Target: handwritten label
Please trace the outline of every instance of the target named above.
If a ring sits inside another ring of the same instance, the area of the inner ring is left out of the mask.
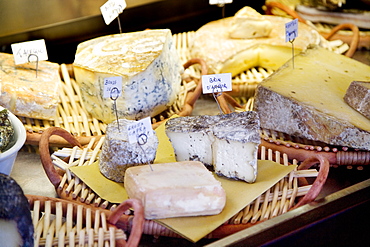
[[[44,38],[39,40],[29,41],[25,42],[17,43],[12,44],[11,47],[13,53],[14,59],[14,61],[16,65],[31,62],[37,61],[48,60],[48,56]]]
[[[108,78],[104,78],[103,97],[106,98],[117,98],[121,95],[122,89],[122,77],[106,77]]]
[[[151,123],[150,116],[146,118],[142,119],[128,125],[127,126],[128,137],[129,143],[137,143],[140,145],[144,145],[147,141],[149,137],[153,135],[153,131]]]
[[[119,14],[123,12],[127,5],[125,0],[108,0],[107,2],[100,7],[101,12],[106,25],[109,25],[114,19],[118,17]]]
[[[232,91],[232,82],[231,73],[224,73],[222,74],[203,75],[202,78],[202,84],[203,94],[212,93],[216,93],[228,91]]]
[[[219,5],[228,4],[234,2],[231,0],[209,0],[209,4],[212,5]]]
[[[298,38],[298,19],[295,19],[285,24],[286,39],[286,43],[287,42],[293,41],[297,36]]]

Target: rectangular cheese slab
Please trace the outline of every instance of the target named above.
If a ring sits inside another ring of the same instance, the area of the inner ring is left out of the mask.
[[[124,185],[129,198],[133,198],[141,200],[144,206],[145,216],[146,219],[156,219],[189,216],[212,215],[219,214],[223,209],[226,202],[226,194],[219,181],[216,180],[211,172],[207,170],[201,162],[193,161],[188,161],[184,162],[151,164],[152,169],[147,165],[131,167],[126,170],[124,181]]]
[[[267,129],[278,131],[291,135],[329,144],[366,150],[370,150],[370,121],[347,104],[343,98],[351,82],[355,80],[370,81],[370,67],[353,59],[340,55],[319,47],[313,47],[294,57],[294,68],[291,60],[259,84],[256,90],[254,108],[259,114],[261,127]]]
[[[353,81],[348,88],[344,97],[345,102],[349,105],[367,118],[370,119],[370,81],[364,82],[366,81]]]

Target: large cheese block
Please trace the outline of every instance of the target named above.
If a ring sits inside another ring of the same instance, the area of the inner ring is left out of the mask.
[[[59,66],[58,64],[46,61],[38,61],[36,74],[36,63],[28,63],[19,65],[15,65],[13,55],[4,53],[0,53],[0,105],[7,109],[15,115],[39,119],[54,120],[57,114],[57,108],[60,101],[61,79],[59,73]]]
[[[158,144],[158,139],[154,131],[149,129],[153,133],[145,133],[147,137],[146,142],[142,143],[130,143],[127,130],[127,126],[133,123],[133,120],[119,119],[118,122],[114,121],[107,126],[105,137],[100,155],[99,169],[102,174],[109,179],[118,182],[123,182],[124,180],[125,172],[129,167],[134,166],[148,164],[153,162],[156,155]]]
[[[251,110],[246,112],[225,114],[212,116],[205,115],[199,116],[190,116],[178,118],[172,118],[166,122],[166,133],[173,145],[177,161],[197,160],[212,167],[217,174],[230,178],[245,181],[250,183],[255,181],[257,174],[257,153],[260,142],[259,128],[260,128],[258,115]]]
[[[153,164],[151,169],[149,166],[138,166],[127,169],[124,184],[126,190],[129,197],[141,200],[144,206],[145,219],[154,219],[189,216],[212,215],[219,214],[223,209],[226,202],[226,194],[219,181],[216,180],[211,172],[207,170],[201,162],[193,161],[182,162]]]
[[[112,122],[116,117],[114,106],[114,101],[110,98],[103,98],[103,86],[104,78],[113,77],[122,77],[122,92],[120,97],[116,101],[118,118],[135,119],[140,119],[149,116],[154,116],[160,113],[172,105],[177,98],[180,90],[181,76],[183,68],[174,44],[172,38],[171,30],[165,29],[161,29],[119,34],[105,36],[86,41],[78,45],[73,66],[76,80],[80,87],[83,101],[87,111],[94,117],[106,123]]]
[[[334,145],[350,147],[359,149],[370,150],[370,121],[358,112],[350,107],[343,99],[347,89],[353,80],[370,80],[370,67],[353,59],[331,52],[319,47],[314,47],[294,57],[294,69],[292,60],[288,62],[277,71],[260,83],[256,89],[254,109],[259,113],[261,127],[282,132],[291,135]]]
[[[264,16],[265,20],[272,23],[272,29],[270,34],[266,37],[237,39],[230,37],[230,33],[235,22],[235,16],[210,22],[198,29],[195,33],[190,46],[190,50],[191,56],[203,59],[209,68],[209,73],[230,73],[234,76],[253,67],[259,66],[268,69],[276,70],[292,57],[292,44],[285,41],[285,23],[292,20],[287,18],[274,16]],[[309,44],[320,44],[320,35],[314,30],[306,24],[298,23],[298,36],[294,42],[295,54],[306,49]]]
[[[353,108],[369,119],[370,119],[370,83],[369,81],[365,82],[366,81],[353,81],[348,88],[344,97],[345,102]]]

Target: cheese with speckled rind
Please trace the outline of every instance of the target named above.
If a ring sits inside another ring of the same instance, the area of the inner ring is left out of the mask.
[[[114,101],[110,98],[103,98],[104,87],[103,86],[104,78],[111,77],[122,77],[122,92],[120,97],[116,101],[118,118],[135,119],[139,119],[150,116],[154,116],[165,110],[175,102],[179,93],[181,84],[181,75],[183,71],[183,67],[172,39],[172,35],[170,29],[159,29],[157,30],[147,30],[138,32],[126,33],[105,36],[86,41],[78,45],[74,63],[74,70],[76,81],[79,85],[81,90],[82,99],[87,111],[94,117],[106,123],[112,122],[116,117],[114,106]]]
[[[339,55],[320,47],[314,47],[294,57],[294,69],[292,61],[288,62],[258,85],[255,94],[254,110],[258,112],[262,128],[278,131],[294,136],[322,142],[329,144],[366,150],[370,150],[370,120],[349,106],[343,99],[350,84],[354,80],[370,81],[370,66],[347,57]]]
[[[206,169],[201,162],[193,161],[184,161],[186,162],[164,163],[153,164],[152,169],[148,166],[141,166],[131,167],[127,169],[124,181],[125,188],[129,197],[141,200],[144,206],[144,214],[146,219],[155,219],[190,216],[212,215],[219,214],[224,208],[226,201],[226,194],[219,181],[215,179],[212,173]]]
[[[348,88],[344,97],[345,102],[353,108],[369,119],[370,119],[370,83],[368,80],[367,82],[363,81],[353,81]]]
[[[273,24],[271,33],[266,37],[261,37],[253,39],[238,39],[230,37],[230,31],[236,17],[231,17],[218,20],[207,23],[196,31],[190,45],[191,56],[203,59],[207,64],[210,73],[230,73],[234,76],[248,69],[259,66],[268,69],[276,70],[292,57],[292,44],[285,41],[285,23],[292,20],[287,18],[274,16],[264,16],[265,19]],[[295,54],[305,50],[311,44],[320,44],[320,35],[306,24],[298,23],[298,36],[294,42],[294,46]]]

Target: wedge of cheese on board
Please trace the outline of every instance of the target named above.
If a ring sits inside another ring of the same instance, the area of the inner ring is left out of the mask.
[[[353,59],[337,54],[316,46],[294,57],[294,68],[291,60],[258,85],[255,96],[254,110],[259,113],[261,127],[282,132],[291,135],[334,145],[370,150],[370,121],[347,104],[343,99],[347,89],[352,81],[357,80],[370,81],[370,67]]]
[[[252,111],[211,116],[204,115],[200,116],[192,116],[175,118],[171,119],[166,122],[166,133],[172,143],[175,153],[177,161],[196,160],[208,165],[212,166],[216,174],[230,178],[250,182],[254,182],[257,175],[257,153],[260,142],[259,127],[259,119],[257,113]]]
[[[73,66],[76,80],[80,87],[83,101],[87,111],[94,117],[106,123],[112,122],[116,117],[114,107],[114,101],[110,98],[103,98],[103,86],[104,78],[113,77],[122,77],[122,92],[116,101],[118,118],[135,119],[140,119],[149,116],[155,116],[168,108],[176,100],[180,90],[181,78],[183,67],[172,39],[172,35],[170,29],[159,29],[157,30],[148,30],[137,32],[118,34],[100,37],[86,41],[78,45]]]
[[[15,115],[38,119],[55,120],[57,113],[57,108],[60,101],[61,79],[59,73],[59,64],[46,61],[39,61],[37,67],[37,73],[36,70],[36,63],[30,63],[15,65],[13,55],[5,53],[0,53],[0,105],[7,109]]]
[[[364,82],[366,81],[353,81],[348,88],[344,97],[345,102],[353,108],[369,119],[370,119],[370,81]]]
[[[226,194],[219,181],[216,180],[211,172],[207,170],[201,162],[193,161],[188,161],[184,162],[166,163],[151,164],[152,170],[148,165],[132,167],[127,169],[124,181],[125,188],[129,197],[141,200],[144,206],[145,219],[156,219],[189,216],[212,215],[219,214],[223,209],[226,202]]]

